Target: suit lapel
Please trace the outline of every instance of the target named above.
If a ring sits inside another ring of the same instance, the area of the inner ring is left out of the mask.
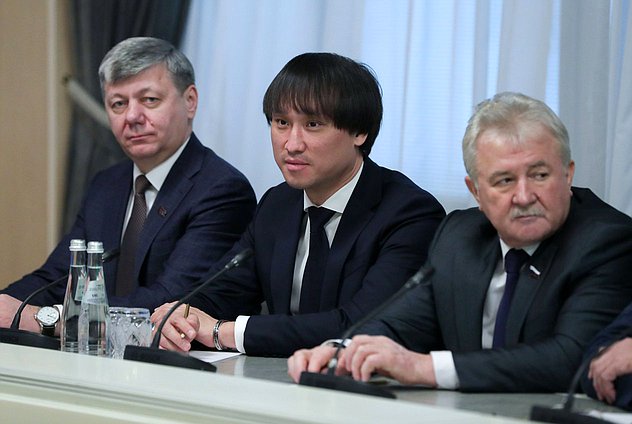
[[[270,275],[270,282],[274,303],[270,308],[270,313],[282,313],[289,314],[295,262],[298,243],[303,227],[303,195],[301,190],[292,190],[287,202],[278,209],[277,220],[270,229],[269,236],[276,240],[267,246],[273,246]]]
[[[193,185],[192,178],[198,173],[201,168],[204,156],[204,148],[193,133],[188,144],[171,169],[149,212],[140,235],[139,244],[136,254],[135,269],[135,275],[138,277],[141,266],[144,262],[150,246],[158,233],[170,216],[190,190]]]
[[[110,213],[106,213],[103,222],[103,231],[100,236],[106,251],[113,249],[120,249],[123,227],[129,199],[132,189],[133,163],[130,161],[119,176],[112,179],[115,181],[121,181],[120,185],[116,183],[112,184],[113,191],[109,197],[111,200],[108,205]],[[104,264],[105,283],[115,281],[118,259]],[[113,291],[115,286],[108,286],[108,289]]]
[[[554,258],[558,248],[557,244],[549,240],[549,242],[545,241],[536,251],[531,259],[522,268],[511,305],[507,321],[506,345],[510,346],[518,344],[522,327],[540,286],[546,280]]]
[[[457,329],[457,335],[456,339],[460,350],[467,351],[477,350],[481,349],[482,329],[482,320],[485,302],[491,279],[501,256],[500,246],[497,235],[492,236],[484,235],[485,231],[481,231],[480,236],[476,238],[480,246],[478,250],[465,249],[461,255],[457,255],[452,268],[456,274],[448,281],[455,286],[449,288],[454,294],[454,322]],[[485,226],[492,226],[485,220]]]
[[[362,174],[345,208],[330,250],[321,293],[320,310],[329,310],[335,308],[338,301],[339,289],[343,279],[342,272],[350,252],[361,232],[374,215],[373,209],[378,205],[382,197],[382,184],[379,167],[366,157]]]

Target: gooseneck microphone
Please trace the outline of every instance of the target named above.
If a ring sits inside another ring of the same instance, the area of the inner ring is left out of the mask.
[[[558,424],[607,424],[611,422],[609,421],[572,411],[576,392],[582,376],[592,361],[608,351],[611,346],[624,338],[632,335],[632,328],[627,328],[622,331],[608,344],[603,348],[584,360],[580,365],[574,375],[567,391],[562,408],[549,407],[536,405],[531,408],[530,419],[536,421]]]
[[[60,342],[58,338],[44,335],[39,333],[19,329],[21,319],[21,315],[30,300],[37,295],[67,280],[69,275],[67,274],[52,282],[40,287],[24,299],[15,314],[12,322],[9,328],[0,328],[0,343],[14,344],[56,350],[60,350]],[[104,263],[108,262],[118,256],[121,251],[117,248],[104,252],[102,256]]]
[[[159,348],[162,329],[175,310],[194,296],[207,286],[229,270],[239,266],[254,253],[248,248],[235,255],[222,269],[200,284],[171,307],[158,326],[150,347],[145,347],[129,345],[125,348],[124,355],[124,359],[179,367],[213,372],[216,371],[216,367],[208,363],[188,355],[174,351],[164,350]]]
[[[411,290],[427,280],[433,274],[434,270],[430,265],[424,265],[411,277],[407,281],[401,288],[385,301],[376,308],[346,330],[342,336],[342,343],[339,343],[333,355],[328,364],[326,374],[307,372],[302,372],[299,381],[299,385],[303,385],[349,392],[393,399],[397,397],[391,392],[382,388],[363,382],[354,380],[349,376],[342,377],[336,376],[335,373],[338,363],[338,358],[341,350],[344,346],[344,341],[348,339],[353,335],[364,325],[369,321],[375,318],[396,301],[402,297]]]

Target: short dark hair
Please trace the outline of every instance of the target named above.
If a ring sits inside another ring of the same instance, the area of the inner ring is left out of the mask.
[[[381,88],[372,70],[366,65],[333,53],[306,53],[295,57],[287,63],[270,84],[263,98],[263,111],[269,124],[271,124],[273,114],[286,112],[291,109],[308,114],[320,115],[330,118],[337,129],[344,130],[352,134],[367,134],[367,138],[360,149],[364,155],[368,156],[379,132],[383,112]]]

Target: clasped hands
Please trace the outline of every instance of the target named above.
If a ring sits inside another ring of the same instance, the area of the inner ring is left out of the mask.
[[[360,335],[354,337],[351,342],[346,348],[341,350],[336,371],[336,375],[350,374],[355,380],[368,381],[374,372],[394,379],[403,384],[420,384],[431,387],[436,387],[436,380],[431,356],[411,351],[384,336],[374,336]],[[326,368],[336,349],[330,346],[319,346],[312,349],[305,349],[295,352],[288,360],[288,373],[294,381],[298,382],[303,371],[314,372],[326,372]]]

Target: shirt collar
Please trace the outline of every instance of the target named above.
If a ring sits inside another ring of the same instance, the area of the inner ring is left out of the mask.
[[[528,253],[531,257],[533,254],[539,246],[541,242],[537,242],[537,243],[523,247],[521,249]],[[504,258],[506,254],[511,248],[511,247],[506,244],[503,240],[499,238],[502,253],[502,257]]]
[[[331,210],[338,213],[342,214],[358,182],[364,166],[364,160],[360,167],[351,180],[332,195],[320,206]],[[312,206],[317,206],[312,202],[303,190],[304,205],[304,209],[306,212],[308,208]]]
[[[145,175],[148,180],[156,191],[160,191],[161,187],[166,179],[172,167],[184,150],[190,139],[190,135],[176,152],[167,159],[147,173]],[[133,180],[135,181],[138,176],[142,174],[142,173],[135,163],[133,169]]]

